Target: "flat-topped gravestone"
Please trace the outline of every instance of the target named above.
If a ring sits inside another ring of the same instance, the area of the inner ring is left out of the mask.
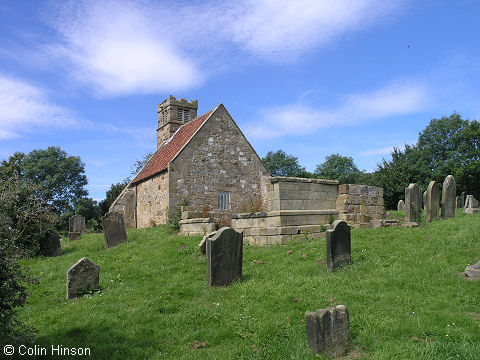
[[[438,217],[439,210],[440,204],[440,189],[438,185],[435,181],[431,181],[428,186],[427,190],[426,203],[426,222],[430,222]]]
[[[217,231],[214,236],[206,240],[207,270],[207,282],[208,286],[226,286],[235,280],[242,278],[243,246],[243,233],[235,231],[232,227],[223,227]]]
[[[127,236],[124,224],[123,215],[119,213],[115,212],[108,212],[102,218],[102,223],[104,235],[107,249],[108,248],[118,245],[120,243],[127,242]]]
[[[400,211],[404,212],[405,210],[405,202],[403,200],[399,200],[398,204],[397,205],[397,211],[401,212]]]
[[[332,223],[331,228],[326,231],[327,257],[327,271],[331,271],[336,268],[344,264],[349,264],[351,261],[351,236],[350,227],[344,220],[338,220]]]
[[[455,203],[456,189],[456,184],[455,179],[452,175],[448,175],[445,179],[443,184],[442,191],[442,198],[441,203],[442,201],[441,212],[441,217],[445,219],[448,218],[453,218],[455,215],[456,201]]]
[[[72,216],[69,219],[69,232],[85,233],[85,218],[82,216],[77,214]]]
[[[480,277],[480,261],[476,263],[477,264],[467,266],[465,270],[465,275],[469,277]]]
[[[314,312],[306,312],[306,317],[305,319],[308,345],[314,354],[319,354],[326,351],[329,356],[334,357],[340,356],[344,354],[346,350],[349,337],[350,336],[348,308],[344,305],[338,305],[335,307],[317,310]]]
[[[67,274],[67,299],[73,298],[81,296],[86,292],[95,290],[99,288],[99,277],[100,267],[88,259],[83,257],[68,269]]]
[[[405,204],[406,208],[405,213],[405,218],[407,223],[412,223],[417,221],[420,215],[422,207],[422,192],[420,188],[417,183],[411,183],[405,190]]]
[[[44,255],[53,257],[56,256],[60,256],[61,254],[61,250],[60,237],[57,232],[53,231],[49,231],[46,235],[44,249]]]

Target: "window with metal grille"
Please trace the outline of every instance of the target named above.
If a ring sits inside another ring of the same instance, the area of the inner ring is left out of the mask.
[[[230,192],[226,191],[217,191],[217,197],[218,205],[218,209],[223,210],[229,210],[230,208]]]
[[[190,119],[189,115],[189,111],[188,110],[184,110],[184,121],[185,123],[189,121]]]

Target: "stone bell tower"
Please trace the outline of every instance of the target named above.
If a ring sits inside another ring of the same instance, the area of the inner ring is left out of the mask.
[[[165,101],[159,104],[157,109],[158,115],[157,144],[157,149],[161,147],[178,129],[182,125],[197,117],[198,104],[198,100],[193,100],[189,102],[184,98],[177,100],[174,96],[170,95]]]

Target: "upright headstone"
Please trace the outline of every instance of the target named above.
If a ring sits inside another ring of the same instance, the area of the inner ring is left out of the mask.
[[[350,227],[344,220],[338,220],[332,223],[331,228],[326,231],[327,259],[327,271],[331,271],[336,268],[344,264],[349,264],[351,261],[351,238]]]
[[[61,255],[61,250],[60,237],[57,232],[53,231],[49,231],[46,235],[44,252],[45,256],[50,256],[52,257]]]
[[[318,354],[326,351],[329,356],[334,357],[340,356],[344,354],[346,350],[349,337],[350,336],[348,308],[344,305],[337,305],[336,307],[321,309],[314,312],[306,312],[306,316],[305,320],[306,326],[308,344],[314,354]]]
[[[435,181],[431,181],[428,186],[427,190],[426,203],[426,222],[430,222],[438,217],[439,210],[440,204],[440,190],[439,186]]]
[[[77,214],[72,216],[69,219],[69,231],[68,235],[69,241],[78,240],[81,238],[81,234],[85,232],[85,218],[82,216]]]
[[[443,184],[442,191],[442,198],[441,203],[442,201],[441,212],[441,217],[445,219],[448,218],[453,218],[455,215],[455,211],[456,205],[455,201],[456,191],[456,184],[455,179],[452,175],[448,175],[445,179]]]
[[[226,286],[235,280],[242,278],[243,246],[243,233],[235,231],[233,228],[223,227],[212,237],[206,240],[207,270],[207,282],[208,286]]]
[[[127,236],[124,224],[123,215],[119,213],[115,212],[107,212],[102,218],[102,225],[107,249],[108,248],[118,245],[120,243],[127,242]]]
[[[427,209],[427,191],[425,191],[424,190],[422,199],[423,201],[423,210],[426,211]]]
[[[422,192],[420,188],[417,183],[411,183],[405,190],[405,207],[406,205],[405,216],[406,222],[413,223],[417,221],[420,215],[422,206]]]
[[[459,209],[463,207],[462,200],[461,196],[456,196],[455,200],[456,204],[456,208]]]
[[[466,198],[465,205],[463,211],[464,213],[468,214],[479,213],[480,211],[479,207],[478,209],[479,204],[478,200],[475,199],[473,195],[467,195]]]
[[[466,207],[465,206],[466,199],[466,195],[465,192],[462,192],[461,194],[462,208]]]
[[[82,294],[86,292],[95,290],[99,288],[99,277],[100,267],[88,259],[83,257],[68,269],[67,274],[67,299],[82,296]]]
[[[401,212],[399,211],[404,212],[405,210],[405,202],[403,200],[399,200],[398,204],[397,205],[397,211]]]

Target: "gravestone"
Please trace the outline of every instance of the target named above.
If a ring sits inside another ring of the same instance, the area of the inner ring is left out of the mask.
[[[102,218],[102,225],[107,249],[108,248],[118,245],[120,243],[127,242],[127,236],[124,224],[123,215],[119,213],[115,212],[107,212]]]
[[[466,195],[466,199],[465,204],[463,211],[464,213],[469,214],[479,213],[480,211],[479,207],[478,209],[479,202],[472,196],[474,195]]]
[[[206,255],[206,245],[207,239],[212,238],[216,233],[216,231],[210,233],[205,235],[202,239],[198,246],[200,250],[203,255]]]
[[[305,319],[308,345],[314,354],[319,354],[326,351],[329,356],[334,357],[340,356],[344,354],[346,350],[349,337],[350,336],[348,308],[344,305],[337,305],[336,307],[321,309],[314,312],[306,312]]]
[[[428,186],[427,190],[426,203],[426,222],[430,222],[438,217],[439,210],[440,204],[440,189],[438,185],[435,181],[431,181]]]
[[[350,227],[344,220],[337,220],[331,224],[331,229],[326,230],[327,258],[327,271],[331,271],[336,268],[344,264],[349,264],[351,261],[351,238]]]
[[[456,208],[458,209],[463,207],[462,200],[463,199],[459,196],[458,195],[455,199],[456,204]]]
[[[406,208],[405,213],[405,218],[407,223],[412,223],[416,222],[421,213],[422,205],[422,192],[419,186],[415,183],[411,183],[405,190],[405,204]]]
[[[79,232],[70,232],[69,231],[68,236],[69,241],[73,241],[81,239],[81,233]]]
[[[477,264],[467,266],[465,270],[465,275],[469,277],[480,277],[480,261],[476,263]]]
[[[99,289],[99,277],[100,267],[88,259],[83,257],[68,269],[67,274],[67,299],[73,298],[77,297],[82,296],[83,293],[94,290]]]
[[[57,232],[53,231],[49,231],[46,235],[45,241],[44,254],[46,256],[50,256],[52,257],[61,255],[61,250],[60,237]]]
[[[73,232],[84,233],[85,231],[85,219],[83,216],[79,215],[74,215],[69,218],[69,232]]]
[[[403,200],[399,200],[398,204],[397,205],[397,211],[401,212],[399,211],[404,212],[405,210],[405,202]]]
[[[226,286],[235,280],[242,278],[243,246],[243,233],[235,231],[233,228],[223,227],[217,231],[213,237],[207,239],[206,244],[207,266],[207,286]]]
[[[455,211],[456,205],[455,201],[456,189],[456,184],[455,179],[452,175],[448,175],[445,179],[443,184],[442,191],[442,198],[441,203],[442,201],[441,212],[441,217],[445,219],[448,218],[453,218],[455,215]]]
[[[424,190],[422,199],[423,201],[423,210],[426,211],[427,209],[427,191],[425,191]]]
[[[462,208],[466,207],[465,206],[466,196],[465,192],[462,192],[461,194]]]

